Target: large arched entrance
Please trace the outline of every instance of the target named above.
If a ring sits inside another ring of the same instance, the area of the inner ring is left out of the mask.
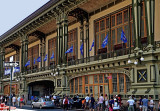
[[[44,81],[37,81],[29,83],[28,85],[29,91],[28,89],[29,98],[29,100],[32,95],[35,96],[41,97],[47,95],[49,96],[50,95],[54,92],[54,82],[52,81],[46,80],[42,80]]]

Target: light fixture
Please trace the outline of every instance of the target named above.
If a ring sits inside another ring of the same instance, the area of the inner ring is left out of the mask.
[[[135,60],[134,64],[137,65],[139,63]]]
[[[128,61],[129,65],[131,62],[130,58]]]
[[[142,55],[140,59],[142,61],[144,61],[144,57]]]

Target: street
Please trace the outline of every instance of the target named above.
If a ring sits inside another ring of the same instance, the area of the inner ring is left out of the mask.
[[[37,108],[32,109],[30,105],[26,105],[21,108],[23,109],[18,108],[15,110],[13,111],[65,111],[63,109],[59,109],[45,108],[41,109]],[[75,110],[68,110],[71,111],[83,111],[79,109]]]

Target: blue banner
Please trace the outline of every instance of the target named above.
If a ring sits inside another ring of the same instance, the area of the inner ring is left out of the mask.
[[[11,69],[5,69],[4,75],[8,75],[11,74]]]
[[[41,57],[38,57],[37,60],[37,62],[41,62]]]
[[[103,41],[102,46],[104,49],[105,47],[108,43],[108,33],[107,35]]]
[[[55,58],[54,57],[54,52],[53,52],[50,58],[51,59]]]
[[[68,53],[72,53],[73,51],[73,46],[71,46],[65,53],[65,54]]]
[[[44,59],[45,62],[47,59],[47,53]]]
[[[80,49],[81,54],[83,57],[83,51],[84,53],[83,48],[84,46],[82,42]]]
[[[93,46],[94,48],[94,39],[91,46],[91,49],[89,51],[93,50],[92,49]]]
[[[121,35],[121,39],[125,44],[127,42],[127,38],[126,37],[123,30],[122,29]]]
[[[30,60],[28,61],[27,62],[25,65],[26,68],[29,64],[30,66]]]

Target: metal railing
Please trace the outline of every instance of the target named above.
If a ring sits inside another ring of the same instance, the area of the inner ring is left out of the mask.
[[[134,48],[132,46],[131,48],[127,48],[114,51],[113,51],[106,53],[98,54],[94,56],[91,56],[87,58],[78,59],[69,61],[67,62],[67,66],[76,65],[83,63],[94,62],[92,61],[97,61],[105,59],[112,58],[116,57],[130,54],[134,52]]]
[[[69,66],[76,65],[84,63],[88,63],[90,62],[97,61],[105,59],[113,58],[116,57],[130,54],[134,53],[134,47],[130,47],[132,48],[125,48],[113,51],[111,51],[107,53],[98,54],[96,55],[85,58],[79,59],[69,61],[68,60],[66,65]],[[49,66],[38,68],[30,69],[26,70],[23,74],[30,74],[44,71],[49,70],[55,69],[56,68],[56,64],[54,64]],[[10,76],[8,75],[7,75],[2,78],[7,78]],[[19,73],[20,75],[20,72]]]

